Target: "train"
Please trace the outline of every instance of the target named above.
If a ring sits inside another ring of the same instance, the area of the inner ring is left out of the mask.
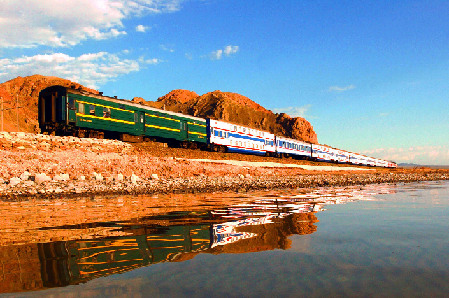
[[[125,141],[137,142],[149,140],[166,142],[171,145],[178,145],[185,148],[198,148],[221,152],[234,152],[279,157],[287,157],[317,161],[366,166],[392,168],[397,167],[396,163],[320,144],[315,144],[275,135],[273,133],[215,119],[197,117],[151,107],[115,97],[104,96],[101,92],[97,94],[55,84],[44,89],[39,93],[38,110],[39,127],[42,133],[61,135],[71,135],[80,137],[115,138]]]

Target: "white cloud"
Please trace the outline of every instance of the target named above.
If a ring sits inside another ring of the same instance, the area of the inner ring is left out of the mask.
[[[363,151],[362,153],[368,155],[375,157],[394,161],[398,163],[413,163],[427,165],[449,165],[449,145],[441,146],[418,146],[403,148],[380,148]]]
[[[137,32],[141,32],[143,33],[147,31],[149,28],[150,30],[150,27],[142,25],[138,25],[137,27],[136,25],[136,30]]]
[[[214,51],[210,54],[210,58],[213,60],[219,60],[223,58],[223,55],[228,56],[229,56],[238,52],[239,50],[239,46],[235,46],[229,45],[223,49],[219,49],[215,51]]]
[[[306,116],[307,111],[312,107],[310,106],[312,105],[308,104],[307,105],[299,107],[292,107],[280,108],[276,108],[272,110],[275,113],[285,113],[292,117],[301,117],[305,118]]]
[[[224,51],[223,51],[226,56],[230,56],[229,55],[237,53],[239,49],[239,46],[233,46],[229,45],[225,47]]]
[[[351,90],[356,88],[356,86],[351,84],[351,85],[340,87],[342,86],[333,86],[329,87],[329,91],[334,92],[342,92]]]
[[[142,57],[139,58],[138,61],[143,64],[158,64],[163,62],[163,60],[155,58],[145,59],[146,58],[142,56]]]
[[[127,18],[153,13],[166,13],[179,10],[181,3],[186,0],[81,0],[74,1],[70,0],[20,0],[2,0],[0,6],[0,48],[31,48],[41,45],[55,47],[61,47],[72,46],[89,39],[99,40],[115,37],[126,34],[122,21]]]
[[[215,60],[219,60],[221,59],[223,54],[223,50],[219,49],[221,50],[217,50],[211,53],[211,59]]]
[[[0,59],[0,67],[7,71],[0,74],[0,80],[5,80],[13,78],[17,76],[25,76],[37,74],[56,76],[68,79],[85,85],[89,87],[95,88],[122,75],[138,71],[144,66],[150,64],[156,64],[161,62],[158,58],[146,59],[142,57],[137,60],[129,59],[123,59],[115,54],[104,52],[85,54],[78,57],[74,57],[61,53],[31,56],[12,59]]]
[[[160,47],[161,50],[166,51],[172,53],[176,51],[171,47],[166,45],[165,45],[161,44]]]

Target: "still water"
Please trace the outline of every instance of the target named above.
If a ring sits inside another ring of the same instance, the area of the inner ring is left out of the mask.
[[[2,202],[2,211],[0,233],[0,292],[7,296],[96,297],[100,296],[143,297],[157,296],[180,297],[305,296],[312,297],[335,296],[392,297],[449,297],[449,181],[394,185],[387,184],[358,187],[271,191],[237,194],[186,195],[150,197],[122,197],[71,199],[52,201]],[[19,232],[15,225],[23,226]]]

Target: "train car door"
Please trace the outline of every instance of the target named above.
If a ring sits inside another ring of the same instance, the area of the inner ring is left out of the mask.
[[[143,135],[145,132],[145,119],[144,112],[140,111],[135,111],[134,118],[135,116],[135,126],[136,134],[139,135]]]
[[[180,136],[182,141],[188,140],[188,128],[187,121],[185,120],[181,120],[180,123]]]
[[[68,123],[75,123],[76,121],[76,112],[75,101],[73,97],[67,94],[68,119]]]

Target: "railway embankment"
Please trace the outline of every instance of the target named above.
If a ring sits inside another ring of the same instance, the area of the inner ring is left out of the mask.
[[[220,153],[167,147],[164,143],[151,143],[133,144],[112,140],[52,136],[28,133],[14,133],[0,132],[0,196],[5,199],[16,199],[24,197],[40,197],[81,196],[99,194],[139,194],[228,191],[242,191],[279,188],[359,185],[374,183],[393,183],[432,180],[449,180],[449,170],[415,169],[371,169],[364,167],[358,168],[286,159],[279,159],[245,155]],[[231,159],[237,162],[222,162]],[[210,162],[216,160],[221,162]]]

